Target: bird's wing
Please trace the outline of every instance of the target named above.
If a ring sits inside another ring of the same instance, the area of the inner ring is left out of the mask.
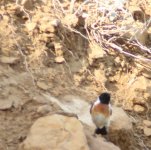
[[[93,101],[91,104],[90,111],[90,115],[92,112],[92,110],[94,103]]]
[[[110,103],[109,106],[110,115],[112,115],[112,107]]]
[[[92,102],[90,110],[90,113],[92,113],[92,110],[93,106],[94,106],[100,103],[100,100],[98,99],[96,100],[93,102]]]

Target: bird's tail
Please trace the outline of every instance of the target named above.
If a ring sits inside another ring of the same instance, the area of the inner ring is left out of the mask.
[[[95,134],[99,134],[106,135],[107,134],[107,130],[105,126],[102,128],[96,128],[95,133]]]

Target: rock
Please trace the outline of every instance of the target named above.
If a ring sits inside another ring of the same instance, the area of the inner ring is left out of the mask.
[[[58,19],[53,19],[55,20],[51,21],[51,25],[55,26],[53,27],[58,27],[61,23],[62,22]]]
[[[143,106],[141,107],[145,106],[145,99],[142,97],[144,97],[144,93],[139,92],[141,93],[140,94],[139,97],[137,93],[140,91],[141,91],[140,89],[136,89],[135,91],[136,93],[134,93],[133,97],[134,98],[130,100],[133,102],[133,107],[132,105],[133,109],[134,109],[136,105],[136,109],[138,107],[139,109],[139,106]],[[138,97],[137,98],[137,96],[138,96]],[[138,106],[137,107],[137,105],[138,105]]]
[[[5,110],[10,109],[13,105],[13,101],[4,99],[5,100],[0,100],[0,110]]]
[[[151,121],[147,120],[143,120],[143,124],[147,127],[151,127]]]
[[[63,54],[62,49],[62,44],[58,42],[56,42],[54,43],[55,47],[55,50],[57,50],[57,55],[62,55]],[[60,51],[59,52],[58,54],[58,49],[59,50],[62,50]]]
[[[109,19],[111,22],[117,19],[118,14],[114,11],[110,14]]]
[[[115,144],[116,145],[117,145],[122,149],[132,149],[133,145],[135,145],[135,141],[136,143],[132,130],[133,132],[132,127],[132,123],[130,119],[126,113],[122,108],[114,107],[113,106],[113,111],[112,113],[111,120],[109,128],[109,140]]]
[[[50,94],[46,93],[48,94],[43,94],[44,97],[49,101],[54,104],[57,104],[64,112],[68,113],[72,113],[77,115],[79,120],[83,123],[93,128],[95,128],[95,126],[92,121],[89,110],[90,110],[91,105],[79,97],[78,96],[70,95],[65,95],[60,101],[57,99],[53,97]]]
[[[75,85],[78,86],[80,85],[82,80],[83,80],[83,77],[79,75],[75,74],[74,73],[73,77]]]
[[[144,132],[145,136],[151,136],[151,128],[145,127],[144,128]]]
[[[149,70],[150,71],[145,70],[147,71],[142,72],[142,75],[147,78],[150,79],[151,79],[151,71]]]
[[[61,115],[56,115],[55,113],[55,115],[43,117],[38,119],[32,126],[28,135],[25,141],[20,145],[19,149],[22,150],[64,150],[89,150],[87,143],[87,142],[83,129],[82,125],[76,118],[72,117],[68,117]]]
[[[105,84],[107,80],[105,76],[105,75],[104,71],[103,71],[99,69],[95,69],[94,71],[94,75],[97,81],[100,81],[100,79],[102,83]]]
[[[124,61],[121,61],[121,64],[122,68],[126,65],[126,61],[122,60]]]
[[[53,49],[54,48],[54,43],[53,42],[51,43],[46,44],[47,47],[51,49]],[[49,34],[46,34],[49,35]],[[49,37],[51,36],[51,35]],[[48,36],[47,37],[48,37]]]
[[[140,113],[144,112],[145,110],[146,109],[142,106],[137,104],[133,106],[135,107],[133,108],[135,112]]]
[[[145,128],[141,125],[139,125],[138,124],[137,129],[142,130]]]
[[[98,45],[96,44],[90,45],[90,48],[88,49],[88,53],[90,61],[92,59],[94,59],[103,58],[105,54],[105,53],[102,48]]]
[[[85,19],[89,17],[88,13],[83,12],[81,16],[83,16],[81,17]]]
[[[43,114],[43,115],[48,113],[52,110],[51,106],[47,105],[41,105],[43,106],[39,106],[37,110],[38,113]]]
[[[41,81],[38,81],[37,84],[38,87],[44,90],[50,89],[49,88],[49,86],[45,83]]]
[[[151,94],[147,92],[148,93],[144,93],[144,97],[145,99],[149,99],[151,96]]]
[[[81,64],[82,63],[76,60],[72,60],[72,64],[71,62],[70,67],[71,72],[75,73],[73,74],[78,73],[84,68],[81,68],[85,65]],[[82,67],[82,65],[83,65],[83,66]],[[76,75],[77,75],[78,74],[76,74]],[[81,77],[81,76],[80,75],[80,77]]]
[[[46,32],[54,33],[55,31],[55,29],[53,25],[50,24],[52,23],[44,23],[46,24],[41,24],[40,29],[41,31]]]
[[[132,130],[132,124],[131,120],[123,109],[118,107],[113,107],[112,110],[113,111],[112,114],[110,122],[111,130],[116,130],[114,131],[119,130]]]
[[[21,0],[21,5],[25,6],[23,7],[29,10],[33,9],[34,5],[32,4],[34,4],[33,0]]]
[[[72,14],[67,14],[69,15],[66,15],[62,21],[63,21],[63,24],[65,24],[69,26],[74,27],[78,25],[78,19],[76,15]],[[70,20],[70,21],[69,22],[69,20]]]
[[[130,3],[126,6],[129,11],[130,9],[130,13],[131,12],[135,10],[139,10],[143,12],[143,16],[145,16],[145,17],[148,21],[148,16],[150,16],[151,14],[150,12],[151,8],[150,0],[141,1],[143,2],[139,5],[139,0],[132,0],[134,1],[130,1]]]
[[[120,147],[122,149],[131,149],[133,146],[133,142],[135,146],[135,139],[132,130],[132,124],[131,120],[126,113],[122,108],[114,107],[113,108],[113,113],[111,117],[111,123],[109,129],[109,140]],[[49,94],[43,94],[43,96],[49,101],[58,105],[64,112],[76,114],[77,115],[79,120],[85,125],[92,129],[92,133],[94,132],[95,126],[92,121],[89,110],[91,105],[85,101],[80,98],[76,96],[70,95],[63,96],[60,101]],[[93,147],[93,143],[91,143],[92,148]]]
[[[88,142],[89,148],[90,146],[90,150],[120,150],[120,148],[116,146],[112,143],[111,142],[107,142],[104,138],[100,136],[98,138],[98,136],[94,138],[91,134],[87,133],[86,132],[86,137]]]
[[[63,56],[59,56],[55,58],[55,62],[57,63],[61,63],[65,62],[65,60]]]
[[[17,57],[12,57],[2,56],[0,57],[0,61],[1,63],[10,64],[16,64],[19,60],[19,58]]]
[[[144,13],[143,12],[139,7],[135,6],[136,7],[133,6],[132,8],[132,6],[129,8],[132,13],[134,20],[137,21],[144,22]]]
[[[116,57],[115,60],[116,65],[117,64],[121,64],[121,62],[120,57]]]
[[[149,39],[150,41],[151,39],[151,27],[149,27],[147,31]]]
[[[33,31],[36,27],[37,24],[33,22],[28,22],[26,25],[26,26],[29,31]]]
[[[4,21],[9,22],[10,18],[9,16],[5,15],[3,15],[3,20],[6,20]],[[2,19],[2,18],[1,17],[1,19]]]

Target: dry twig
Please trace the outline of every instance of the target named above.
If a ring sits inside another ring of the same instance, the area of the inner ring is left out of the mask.
[[[12,25],[7,26],[10,28],[12,32],[13,40],[14,40],[17,47],[20,53],[24,60],[25,67],[27,71],[27,73],[28,71],[31,76],[32,80],[34,86],[36,87],[35,79],[33,75],[31,70],[30,69],[28,65],[27,57],[26,56],[22,51],[22,49],[20,45],[17,41],[15,36],[16,34],[12,27]],[[13,23],[14,22],[10,23],[13,24]]]

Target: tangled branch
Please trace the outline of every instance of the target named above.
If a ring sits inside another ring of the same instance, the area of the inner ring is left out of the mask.
[[[125,8],[124,4],[109,0],[109,1],[104,2],[97,0],[89,1],[91,0],[86,0],[77,7],[73,5],[77,2],[73,1],[72,0],[70,7],[70,12],[64,10],[61,6],[61,2],[57,1],[60,7],[60,12],[62,12],[65,16],[72,12],[74,12],[72,13],[78,17],[81,16],[85,19],[84,29],[85,28],[87,35],[82,34],[82,33],[74,28],[67,26],[65,27],[72,31],[81,35],[83,38],[88,39],[89,42],[95,42],[105,50],[111,49],[119,52],[125,55],[141,61],[147,62],[151,62],[151,49],[143,43],[140,39],[141,36],[146,32],[150,25],[151,19],[150,19],[145,22],[139,24],[142,24],[137,26],[137,22],[135,21],[131,12]],[[128,44],[129,45],[128,50],[124,49],[121,44],[117,42],[118,39],[122,39],[124,43]],[[136,47],[137,47],[137,54],[130,49],[131,46]],[[57,9],[56,3],[54,1],[54,9]]]

